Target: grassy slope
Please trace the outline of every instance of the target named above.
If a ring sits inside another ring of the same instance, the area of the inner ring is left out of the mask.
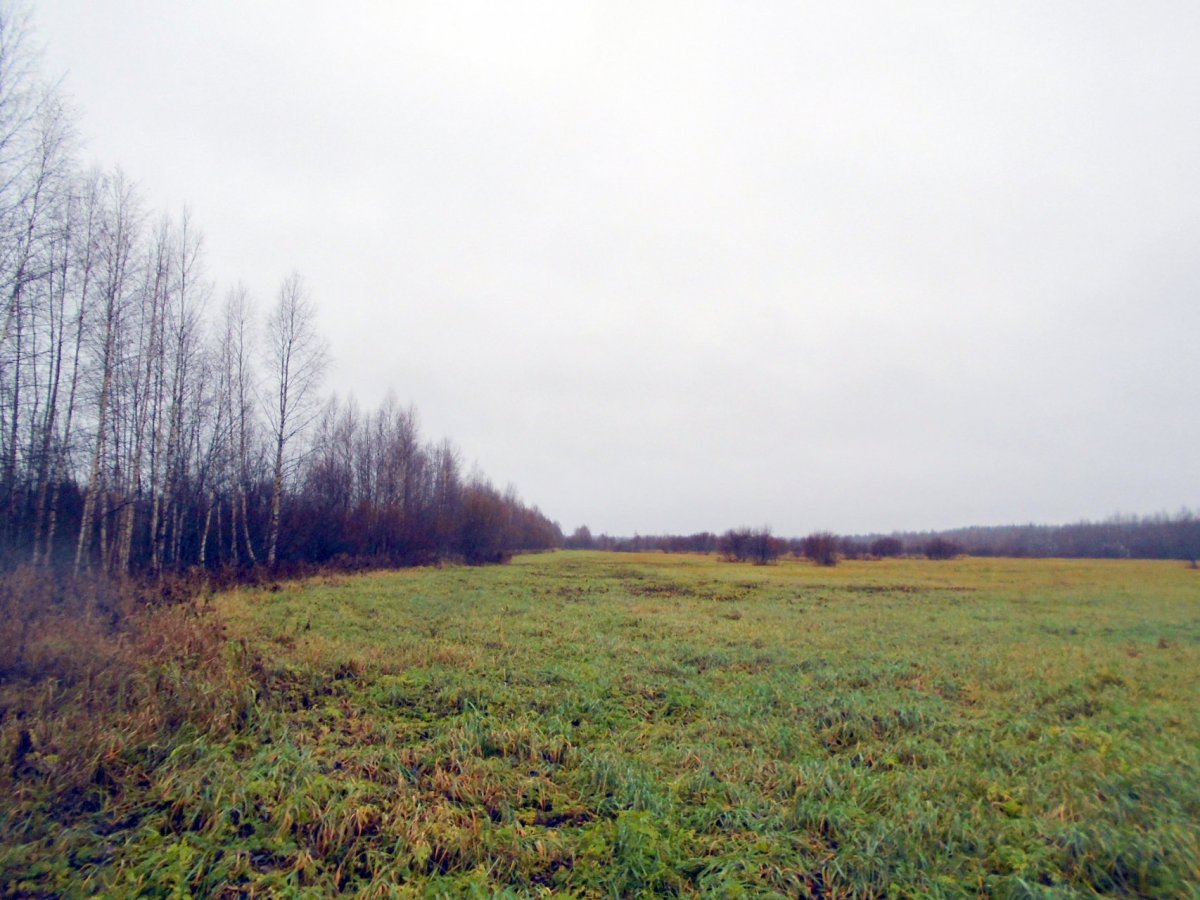
[[[563,553],[520,558],[508,567],[403,571],[232,593],[218,599],[219,612],[264,660],[255,673],[262,689],[252,724],[220,740],[184,732],[144,791],[74,833],[72,851],[103,841],[104,853],[62,855],[64,837],[39,838],[0,855],[0,887],[57,840],[61,863],[27,885],[131,893],[254,891],[489,894],[557,889],[590,895],[661,893],[870,895],[1023,894],[1090,891],[1183,896],[1200,891],[1200,697],[1200,575],[1173,563],[985,560],[852,562],[830,570],[793,562],[762,568],[684,557]]]

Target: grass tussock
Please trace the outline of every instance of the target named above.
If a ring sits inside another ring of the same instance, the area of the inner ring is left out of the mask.
[[[82,629],[70,676],[49,678],[54,628],[41,628],[5,682],[2,790],[12,797],[0,819],[0,893],[16,895],[209,896],[479,896],[560,893],[570,896],[1189,896],[1200,886],[1200,712],[1193,680],[1200,663],[1200,621],[1194,572],[1165,564],[974,560],[849,562],[828,570],[788,562],[766,569],[699,558],[565,553],[517,559],[509,568],[412,570],[241,588],[214,596],[210,607],[139,603],[110,629]],[[75,618],[108,602],[80,596]]]

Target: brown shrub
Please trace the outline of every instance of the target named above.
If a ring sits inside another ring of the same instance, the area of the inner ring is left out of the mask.
[[[838,537],[830,532],[815,532],[802,539],[801,546],[803,555],[816,564],[824,566],[836,566],[839,560],[838,551]]]

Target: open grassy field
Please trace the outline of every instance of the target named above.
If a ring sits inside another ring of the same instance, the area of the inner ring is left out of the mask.
[[[222,594],[213,601],[231,636],[226,662],[244,667],[254,692],[233,724],[219,735],[181,725],[136,790],[104,793],[61,828],[31,789],[0,818],[0,888],[7,892],[174,896],[361,893],[366,896],[536,894],[770,896],[1070,896],[1095,892],[1152,896],[1200,895],[1200,573],[1176,562],[999,560],[848,562],[829,570],[790,560],[764,568],[693,557],[562,552],[519,558],[505,567],[424,569],[321,579]],[[204,679],[184,668],[170,677]]]

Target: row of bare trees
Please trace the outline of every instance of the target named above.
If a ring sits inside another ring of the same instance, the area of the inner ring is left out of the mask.
[[[523,504],[512,487],[501,493],[479,472],[464,478],[460,456],[449,440],[430,445],[421,442],[415,413],[390,398],[373,413],[363,413],[354,402],[329,401],[319,415],[312,451],[294,493],[294,500],[284,522],[289,552],[296,558],[314,561],[341,559],[416,564],[454,557],[476,564],[501,561],[516,550],[538,550],[559,547],[564,539],[559,527],[535,508]]]
[[[120,172],[81,169],[71,119],[58,92],[40,81],[21,16],[0,5],[0,532],[0,550],[6,560],[118,573],[161,571],[189,566],[247,566],[342,556],[401,562],[461,555],[477,562],[501,558],[512,550],[548,546],[561,539],[552,523],[478,476],[463,480],[454,448],[421,444],[413,414],[392,404],[365,416],[352,404],[330,403],[318,393],[329,356],[312,301],[298,273],[284,278],[269,312],[261,321],[246,290],[239,285],[220,297],[205,272],[203,238],[187,212],[172,217],[146,210],[133,183]]]
[[[1040,525],[1036,524],[968,527],[933,533],[911,533],[894,535],[887,538],[846,538],[847,556],[868,546],[874,548],[879,541],[891,541],[899,548],[893,556],[903,552],[928,554],[930,548],[939,549],[937,541],[948,542],[961,551],[973,556],[1174,559],[1188,561],[1200,560],[1200,513],[1184,508],[1174,513],[1161,513],[1143,516],[1117,515],[1102,521],[1084,521],[1062,525]]]
[[[1065,525],[1014,525],[961,528],[938,532],[897,533],[889,535],[841,536],[824,530],[799,538],[773,538],[769,529],[734,528],[718,536],[708,531],[690,535],[636,535],[631,538],[594,535],[583,525],[564,540],[567,548],[641,552],[650,551],[704,553],[717,552],[728,560],[766,562],[786,553],[824,565],[836,565],[840,559],[870,560],[904,556],[921,556],[933,560],[953,559],[959,556],[1125,558],[1200,560],[1200,515],[1186,508],[1172,514],[1163,513],[1147,516],[1116,516],[1101,522],[1081,522]]]

